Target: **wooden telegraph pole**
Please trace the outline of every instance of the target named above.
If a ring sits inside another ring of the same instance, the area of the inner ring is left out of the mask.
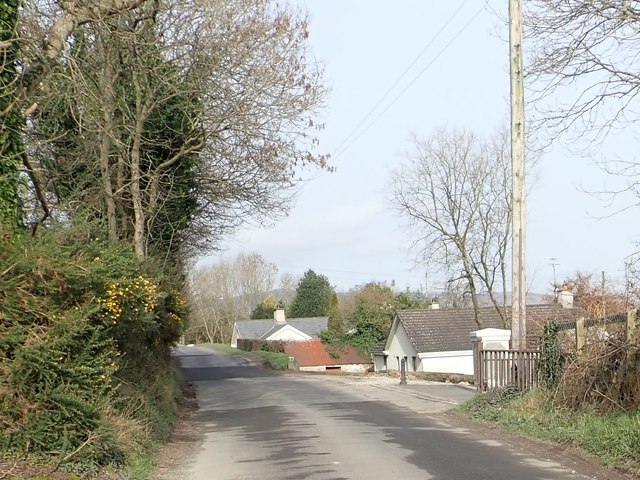
[[[526,238],[525,195],[525,180],[524,155],[525,151],[524,134],[524,97],[522,43],[523,36],[522,29],[522,0],[509,0],[509,12],[510,78],[511,116],[512,193],[512,344],[514,348],[521,349],[526,348],[526,269],[525,242]]]

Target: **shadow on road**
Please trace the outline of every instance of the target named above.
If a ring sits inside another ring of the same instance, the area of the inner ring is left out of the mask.
[[[301,480],[329,475],[332,480],[349,480],[341,477],[331,463],[324,459],[333,453],[329,451],[319,451],[314,445],[319,436],[315,434],[317,424],[302,421],[285,408],[274,406],[265,407],[198,412],[194,419],[203,429],[203,432],[226,438],[228,442],[232,436],[236,438],[231,442],[243,445],[251,452],[264,451],[263,455],[244,458],[235,461],[239,464],[254,463],[257,469],[269,465],[279,473],[278,478],[285,480]],[[215,424],[215,428],[209,428],[205,426]],[[249,448],[250,443],[258,448]],[[317,457],[317,461],[308,461]]]
[[[276,375],[274,372],[263,368],[248,365],[244,366],[214,366],[182,368],[184,377],[188,382],[203,381],[213,381],[234,378],[251,378],[268,377]]]

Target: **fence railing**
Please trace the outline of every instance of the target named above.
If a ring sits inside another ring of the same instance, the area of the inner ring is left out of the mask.
[[[483,342],[481,338],[477,338],[473,348],[474,354],[474,368],[476,385],[479,390],[483,390],[513,386],[521,390],[527,390],[538,385],[539,381],[538,368],[542,354],[540,338],[537,342],[526,339],[529,349],[519,350],[510,350],[482,349]],[[574,321],[557,322],[558,331],[573,331],[575,335],[575,353],[580,354],[585,347],[587,340],[586,330],[595,327],[604,328],[613,324],[624,324],[624,337],[628,340],[637,335],[637,310],[631,310],[625,313],[621,313],[602,318],[590,319],[580,318]]]
[[[541,355],[540,350],[486,350],[479,348],[476,352],[478,365],[476,382],[479,390],[484,390],[512,386],[522,390],[527,390],[538,385],[538,366]]]
[[[557,325],[558,331],[573,331],[575,336],[575,350],[579,353],[583,350],[587,342],[587,329],[596,327],[605,331],[614,324],[624,324],[624,336],[626,340],[632,339],[635,334],[637,326],[637,310],[633,309],[627,312],[614,314],[603,318],[580,318],[574,321],[559,322]]]

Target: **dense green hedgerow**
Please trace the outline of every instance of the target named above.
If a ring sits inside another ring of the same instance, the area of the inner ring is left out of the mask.
[[[168,420],[173,414],[175,392],[167,391],[166,376],[170,374],[170,347],[180,336],[185,309],[176,282],[149,263],[138,262],[126,245],[111,243],[91,236],[81,230],[61,229],[55,232],[43,231],[35,238],[16,235],[0,239],[0,455],[11,456],[30,455],[88,470],[107,464],[122,464],[140,443],[166,432]]]
[[[287,354],[283,353],[264,351],[262,350],[252,351],[251,353],[261,358],[268,363],[269,366],[274,370],[287,370],[288,367],[289,357]]]

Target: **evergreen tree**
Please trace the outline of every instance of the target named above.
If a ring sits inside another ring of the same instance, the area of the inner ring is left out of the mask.
[[[334,307],[337,300],[335,289],[331,285],[326,276],[317,274],[312,270],[308,270],[300,281],[296,290],[296,296],[290,308],[289,316],[294,318],[299,317],[311,317],[328,316]]]

